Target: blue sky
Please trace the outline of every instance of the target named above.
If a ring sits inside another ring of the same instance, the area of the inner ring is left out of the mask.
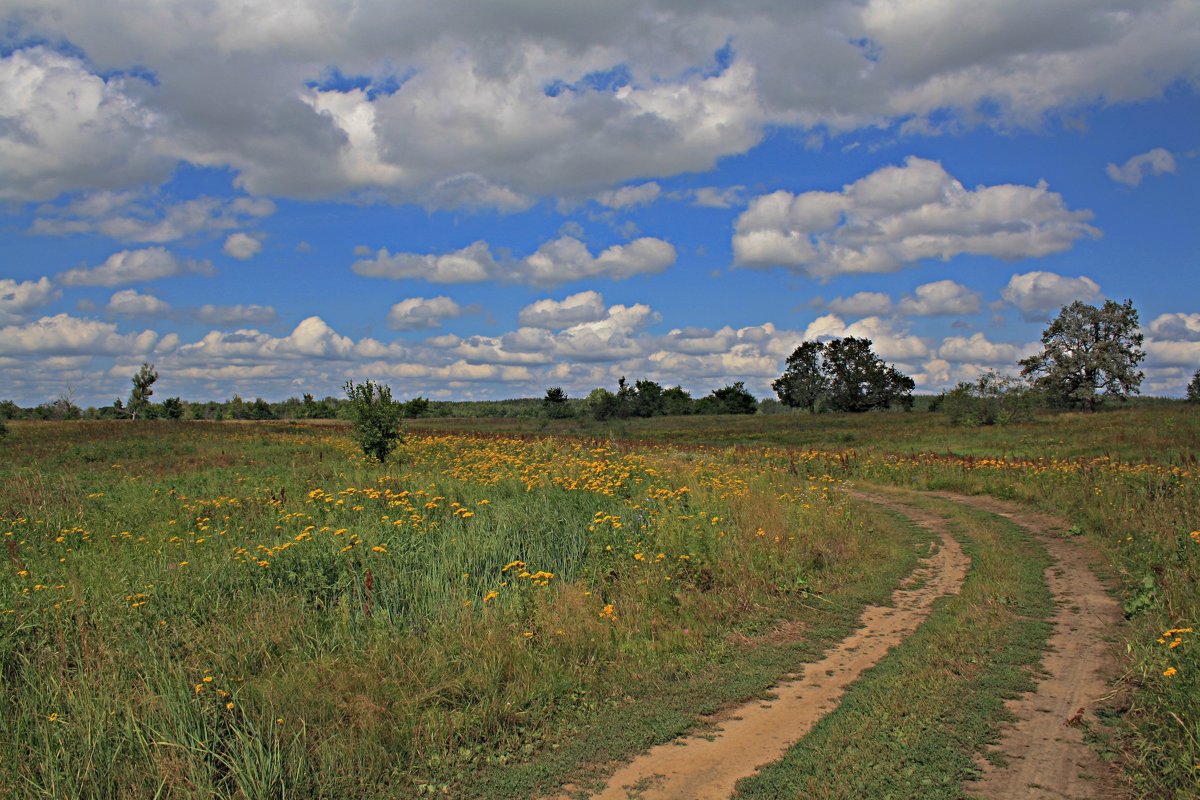
[[[697,395],[739,379],[761,398],[803,340],[857,334],[931,393],[991,369],[1012,373],[1060,307],[1075,300],[1133,299],[1146,338],[1143,393],[1178,396],[1200,363],[1200,234],[1196,222],[1200,145],[1200,7],[1190,0],[1037,3],[995,0],[974,4],[969,25],[958,8],[937,0],[824,0],[798,12],[792,3],[617,2],[579,9],[551,3],[160,2],[0,1],[0,398],[31,406],[68,393],[81,405],[110,404],[144,360],[159,368],[156,395],[196,400],[338,394],[345,380],[381,379],[400,397],[475,399],[539,396],[551,385],[578,397],[625,376],[682,385]]]

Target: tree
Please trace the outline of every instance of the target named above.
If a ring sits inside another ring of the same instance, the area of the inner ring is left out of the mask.
[[[742,381],[738,381],[733,384],[714,390],[699,402],[699,414],[756,414],[758,407],[758,400],[746,390]]]
[[[632,412],[633,416],[647,418],[664,414],[663,388],[659,383],[646,379],[636,380],[632,401]]]
[[[568,402],[568,397],[565,391],[560,387],[552,387],[547,389],[545,397],[543,399],[543,408],[548,418],[553,419],[564,419],[572,416],[572,412]]]
[[[604,421],[617,416],[618,404],[618,397],[602,387],[598,387],[591,392],[586,400],[593,417],[597,421]]]
[[[377,459],[381,464],[385,463],[389,455],[402,438],[398,423],[403,413],[403,404],[393,401],[390,387],[368,380],[360,385],[348,380],[344,388],[350,401],[347,408],[347,413],[353,424],[352,438],[362,449],[364,453]]]
[[[162,404],[162,416],[171,420],[178,420],[182,418],[184,409],[182,401],[180,397],[172,397],[164,400]]]
[[[1035,387],[1044,391],[1049,401],[1056,406],[1094,411],[1108,396],[1124,398],[1137,393],[1144,375],[1136,366],[1146,357],[1141,348],[1143,337],[1138,328],[1138,314],[1129,300],[1122,304],[1109,300],[1100,308],[1078,301],[1064,307],[1042,334],[1043,352],[1020,361],[1023,376],[1032,378]]]
[[[813,412],[824,406],[837,411],[859,412],[889,408],[895,404],[911,409],[914,381],[880,359],[871,350],[871,339],[847,337],[823,343],[814,341],[802,343],[788,359],[784,374],[771,385],[783,403],[795,407],[805,407]]]
[[[822,357],[825,346],[815,340],[802,343],[787,359],[785,370],[782,376],[771,384],[781,403],[792,407],[806,408],[811,412],[816,412],[818,403],[827,394],[828,382],[822,368]]]
[[[139,415],[145,416],[149,410],[150,404],[149,399],[153,393],[151,387],[159,376],[152,364],[144,363],[132,378],[133,387],[127,405],[127,410],[131,419],[137,419]]]
[[[1187,388],[1187,400],[1192,403],[1200,404],[1200,369],[1197,370]]]
[[[695,413],[695,404],[690,394],[679,385],[666,389],[662,392],[663,410],[664,415],[687,415]]]

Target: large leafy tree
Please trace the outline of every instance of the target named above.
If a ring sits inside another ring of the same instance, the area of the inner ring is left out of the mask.
[[[1124,398],[1137,393],[1144,375],[1137,367],[1146,356],[1141,347],[1144,338],[1139,331],[1138,314],[1129,300],[1122,304],[1109,300],[1100,308],[1078,301],[1064,307],[1042,334],[1043,352],[1020,361],[1023,376],[1029,377],[1055,406],[1093,411],[1108,397]]]
[[[818,404],[826,394],[828,383],[821,364],[824,345],[817,341],[808,341],[803,343],[788,357],[783,375],[771,384],[783,405],[799,408],[805,408],[815,413]]]
[[[1200,369],[1198,369],[1192,378],[1187,388],[1187,400],[1193,403],[1200,404]]]
[[[814,411],[821,407],[842,411],[857,412],[890,408],[893,404],[911,408],[914,382],[873,353],[871,339],[846,337],[823,343],[812,341],[801,344],[788,359],[784,374],[772,386],[783,403],[790,406],[807,408]]]

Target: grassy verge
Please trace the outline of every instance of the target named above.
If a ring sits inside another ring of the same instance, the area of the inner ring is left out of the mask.
[[[597,442],[413,435],[387,470],[355,455],[339,432],[285,425],[87,423],[13,426],[1,471],[0,526],[8,558],[0,577],[0,794],[10,797],[398,797],[479,789],[497,796],[528,796],[532,787],[550,787],[581,761],[629,751],[694,724],[695,712],[761,691],[795,658],[844,627],[860,605],[878,598],[915,561],[912,532],[896,531],[844,503],[828,474],[800,475],[754,454],[655,449],[618,450]],[[775,655],[751,646],[782,620],[807,613],[814,632]],[[608,742],[580,749],[585,727]],[[659,702],[666,711],[629,722]]]
[[[927,502],[952,518],[952,529],[973,562],[961,593],[939,600],[931,617],[910,637],[851,687],[838,707],[780,761],[738,784],[738,797],[889,798],[899,797],[960,798],[964,781],[976,776],[975,755],[997,738],[997,723],[1005,718],[1004,699],[1032,688],[1029,670],[1037,665],[1049,633],[1054,604],[1041,574],[1048,562],[1044,550],[1021,530],[994,517]]]

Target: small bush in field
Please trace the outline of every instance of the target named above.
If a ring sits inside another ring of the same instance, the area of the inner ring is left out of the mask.
[[[352,436],[364,453],[377,459],[381,464],[386,462],[389,455],[402,438],[399,423],[404,411],[404,404],[393,401],[390,387],[369,381],[359,384],[349,381],[344,387],[349,399],[348,414],[354,426]]]
[[[1026,421],[1031,418],[1033,410],[1037,404],[1035,394],[1028,385],[1022,381],[988,370],[975,382],[961,382],[941,399],[940,407],[954,424],[966,426],[990,425]]]

